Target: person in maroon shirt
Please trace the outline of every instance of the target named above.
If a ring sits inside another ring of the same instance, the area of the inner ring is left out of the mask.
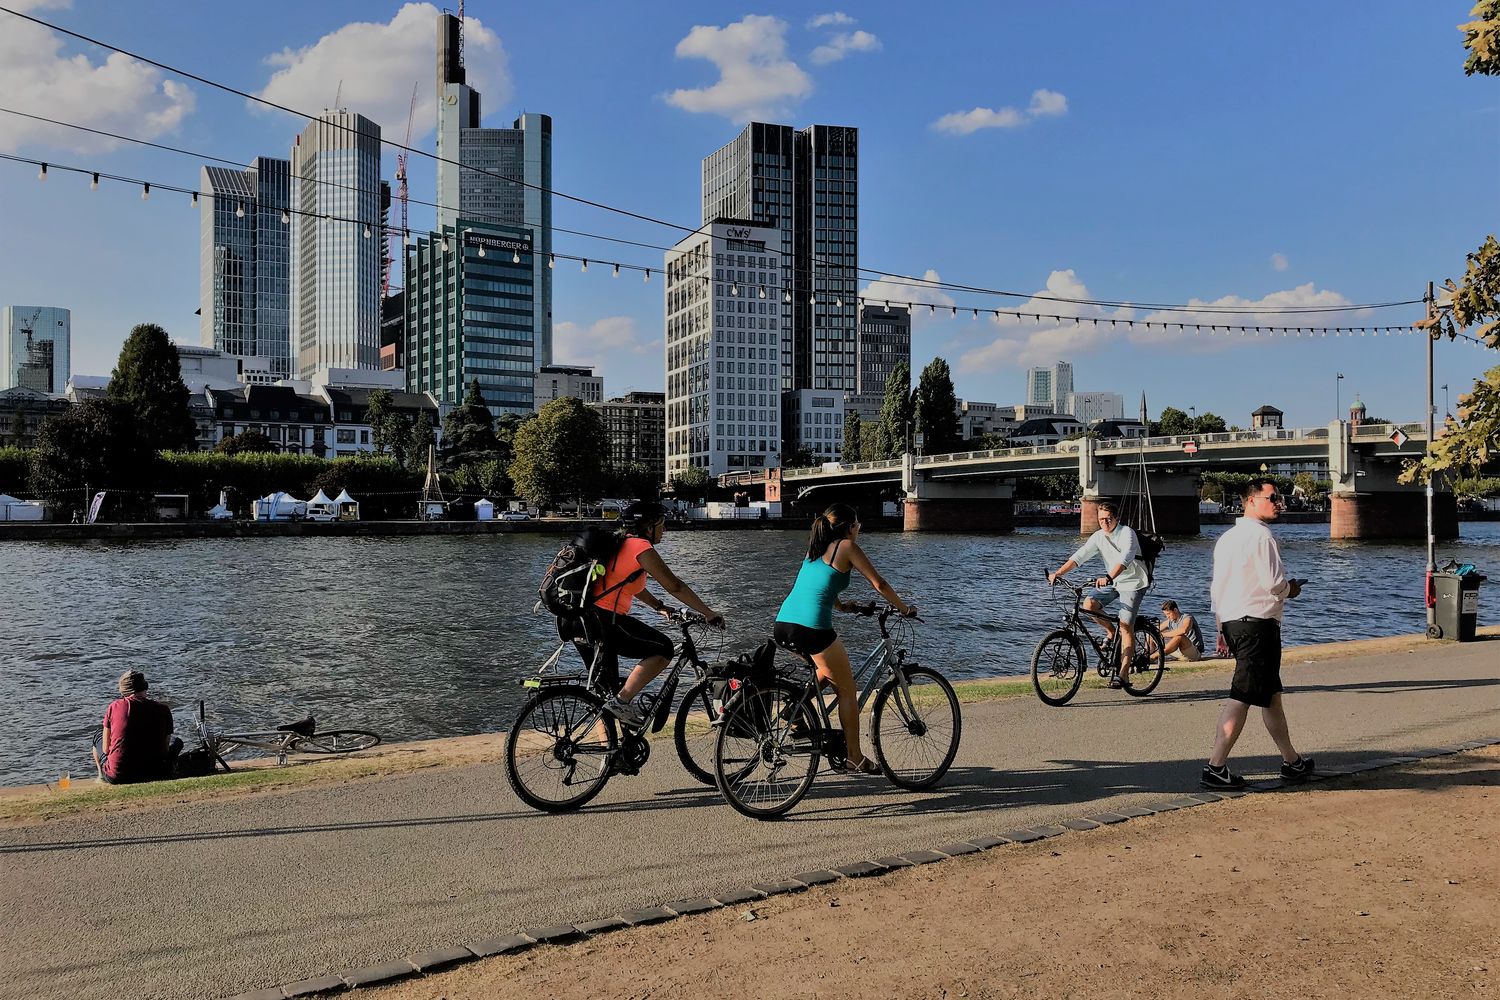
[[[171,778],[173,759],[182,746],[181,741],[172,736],[173,724],[171,711],[166,704],[144,696],[149,684],[140,671],[128,671],[121,675],[118,684],[120,695],[105,711],[101,741],[94,754],[101,781],[113,784],[131,783]]]

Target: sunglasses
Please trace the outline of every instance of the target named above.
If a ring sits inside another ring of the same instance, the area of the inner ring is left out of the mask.
[[[1266,500],[1275,505],[1284,505],[1285,499],[1281,494],[1272,492],[1272,494],[1259,496],[1258,499]]]

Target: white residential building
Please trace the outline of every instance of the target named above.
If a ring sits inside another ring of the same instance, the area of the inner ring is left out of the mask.
[[[587,404],[597,404],[603,402],[603,377],[594,374],[594,369],[590,366],[543,365],[534,375],[534,409],[538,412],[548,403],[559,398],[570,397],[576,398]]]
[[[818,461],[838,461],[842,455],[844,412],[844,394],[835,390],[800,389],[784,394],[785,411],[782,418],[788,425],[788,436],[810,451]]]
[[[1124,420],[1123,397],[1120,393],[1106,392],[1070,392],[1065,398],[1062,411],[1073,416],[1086,425],[1099,420]]]

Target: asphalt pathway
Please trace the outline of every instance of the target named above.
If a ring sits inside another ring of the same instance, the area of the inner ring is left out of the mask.
[[[1224,672],[1174,678],[1170,672],[1155,696],[1139,701],[1115,692],[1086,692],[1060,710],[1027,698],[965,707],[963,747],[947,779],[928,793],[905,793],[880,780],[824,775],[787,820],[765,824],[739,817],[712,790],[691,783],[664,741],[640,777],[616,779],[581,813],[547,817],[517,802],[497,765],[480,765],[239,800],[193,803],[0,831],[0,963],[0,997],[226,996],[509,934],[522,927],[581,922],[663,902],[710,895],[808,871],[1138,804],[1194,788],[1228,678]],[[1500,643],[1477,643],[1288,666],[1288,710],[1298,747],[1327,765],[1500,735]],[[1254,715],[1232,765],[1253,775],[1274,775],[1278,758]]]

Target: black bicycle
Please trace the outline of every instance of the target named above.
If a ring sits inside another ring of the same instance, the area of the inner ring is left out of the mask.
[[[629,727],[603,710],[613,690],[604,679],[617,671],[614,661],[596,644],[591,648],[586,673],[560,674],[554,672],[570,641],[564,641],[536,673],[522,684],[534,692],[524,705],[510,731],[506,749],[506,771],[509,783],[524,803],[546,812],[562,812],[577,809],[597,795],[614,774],[636,775],[646,763],[652,750],[649,736],[663,729],[672,709],[681,674],[688,669],[695,677],[678,706],[673,733],[678,755],[687,772],[701,783],[713,785],[714,726],[722,707],[691,631],[707,624],[702,614],[680,608],[669,619],[681,629],[682,641],[656,695],[641,694],[644,725]]]
[[[1117,622],[1113,631],[1102,643],[1085,624],[1085,616],[1102,625],[1111,620],[1108,615],[1082,608],[1085,589],[1058,577],[1057,582],[1073,595],[1072,606],[1065,613],[1065,627],[1049,632],[1037,645],[1031,664],[1031,678],[1037,694],[1044,703],[1055,706],[1065,705],[1075,696],[1088,669],[1085,641],[1095,652],[1098,676],[1120,679],[1123,689],[1130,695],[1140,697],[1150,694],[1158,685],[1165,669],[1165,653],[1158,620],[1148,616],[1137,616],[1134,629],[1135,645],[1131,671],[1122,678],[1119,674],[1119,628]]]

